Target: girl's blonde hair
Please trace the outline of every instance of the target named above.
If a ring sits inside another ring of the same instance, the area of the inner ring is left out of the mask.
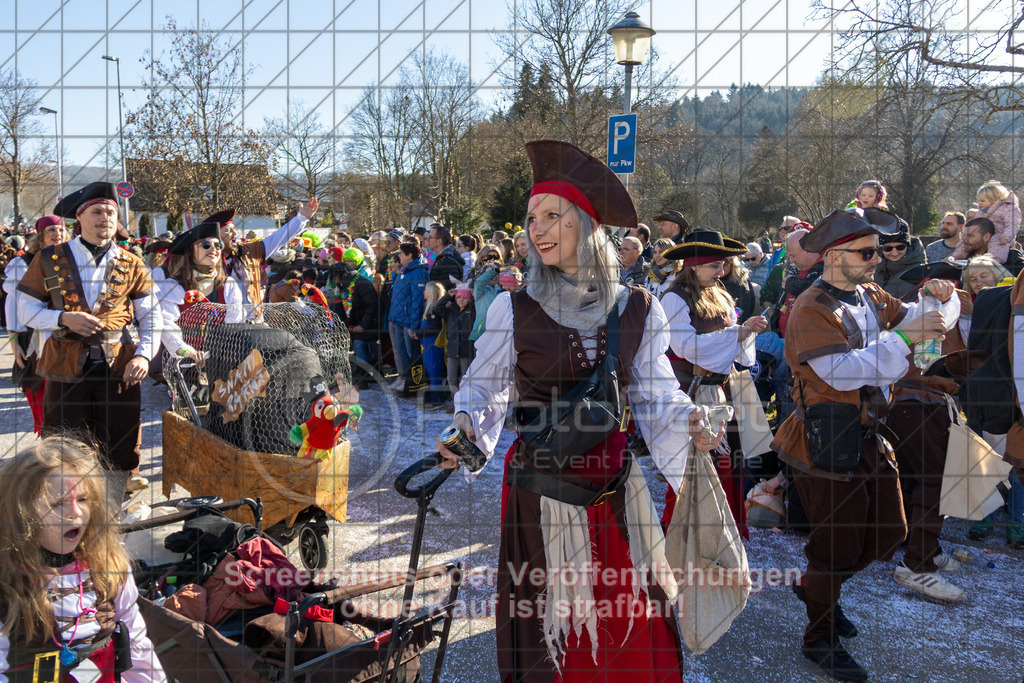
[[[0,508],[0,619],[3,623],[0,635],[10,637],[13,628],[28,643],[49,640],[53,634],[54,614],[47,596],[47,585],[53,573],[46,563],[38,538],[40,523],[36,507],[49,476],[72,474],[79,477],[90,511],[90,520],[76,551],[76,557],[90,573],[98,602],[117,597],[127,579],[129,568],[129,558],[114,524],[116,511],[112,496],[107,495],[108,474],[101,465],[98,451],[77,438],[65,435],[47,437],[34,446],[0,463],[0,498],[4,503]]]
[[[438,302],[446,293],[444,288],[439,281],[430,281],[425,284],[426,300],[423,316],[425,318],[430,314]]]
[[[691,266],[683,266],[672,289],[683,289],[692,297],[694,311],[703,318],[710,319],[722,314],[728,317],[731,311],[735,310],[735,302],[721,283],[717,282],[708,287],[701,287],[695,268]]]
[[[876,198],[875,202],[876,206],[885,210],[889,210],[886,201],[887,195],[887,191],[880,181],[876,180],[867,180],[859,185],[854,195],[856,202],[859,195],[860,191],[866,187],[870,187],[876,191]]]
[[[994,203],[1006,198],[1010,195],[1010,191],[1001,182],[994,180],[989,180],[980,187],[977,192],[977,199]]]

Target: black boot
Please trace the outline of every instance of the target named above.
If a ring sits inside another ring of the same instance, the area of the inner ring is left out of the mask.
[[[829,640],[822,639],[803,645],[802,652],[805,657],[818,665],[828,674],[839,680],[857,682],[868,681],[868,672],[860,666],[845,649],[837,637]]]
[[[833,609],[833,624],[835,632],[841,637],[846,638],[852,638],[857,636],[859,632],[855,625],[845,616],[838,601]],[[804,588],[797,583],[793,583],[792,588],[793,592],[802,602],[806,603],[806,594]]]

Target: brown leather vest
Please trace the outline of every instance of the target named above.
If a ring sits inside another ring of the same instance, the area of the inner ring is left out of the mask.
[[[37,657],[42,656],[40,663],[40,672],[50,672],[58,661],[55,658],[60,649],[53,639],[44,639],[39,635],[30,643],[26,643],[20,628],[17,623],[12,627],[9,637],[10,646],[7,654],[8,670],[3,673],[11,683],[33,682],[34,665]],[[113,634],[117,624],[115,607],[113,598],[108,598],[95,604],[96,614],[80,617],[79,624],[94,618],[99,622],[99,632],[91,637],[78,639],[67,644],[73,648],[92,643],[98,643]],[[83,584],[82,589],[86,591],[94,590],[90,576]],[[7,614],[6,605],[0,605],[0,614]],[[54,635],[59,634],[58,622],[54,622]],[[41,675],[39,680],[52,680]]]
[[[591,374],[604,355],[606,346],[605,325],[600,326],[596,358],[591,362],[587,357],[577,330],[560,326],[524,290],[511,295],[514,320],[513,340],[518,357],[515,369],[515,384],[521,401],[528,403],[549,403]],[[641,288],[629,287],[629,298],[620,320],[619,353],[619,384],[622,391],[629,385],[633,360],[641,342],[651,301],[650,294]]]
[[[58,329],[49,338],[40,356],[36,372],[42,377],[65,383],[75,383],[80,381],[90,345],[102,347],[105,359],[115,374],[121,371],[135,353],[135,345],[126,329],[134,318],[134,310],[129,296],[136,285],[137,268],[146,268],[136,257],[115,246],[116,252],[109,260],[103,286],[94,308],[90,309],[86,299],[80,273],[67,242],[40,250],[35,260],[40,261],[43,271],[43,286],[49,299],[49,307],[54,310],[91,313],[102,321],[105,329],[86,339],[65,328]]]
[[[696,311],[695,304],[692,294],[677,280],[669,291],[681,297],[688,306],[691,325],[697,334],[704,334],[724,329],[732,325],[730,317],[724,312],[712,317],[704,317]],[[670,349],[668,356],[671,365],[684,390],[687,389],[690,380],[696,373],[706,377],[711,374],[698,367],[696,372],[694,363],[687,359],[675,356]]]

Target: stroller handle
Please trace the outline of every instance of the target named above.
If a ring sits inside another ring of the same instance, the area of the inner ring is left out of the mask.
[[[421,459],[404,470],[396,479],[394,485],[399,494],[407,498],[422,498],[430,496],[449,478],[454,470],[450,469],[444,470],[428,482],[419,486],[409,486],[412,479],[417,475],[436,468],[445,459],[436,452],[431,455]]]

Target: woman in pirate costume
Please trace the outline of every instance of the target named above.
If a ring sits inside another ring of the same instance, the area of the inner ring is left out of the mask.
[[[167,277],[157,283],[164,324],[161,342],[170,354],[196,358],[196,349],[183,338],[181,328],[215,324],[245,322],[245,311],[243,293],[237,282],[225,274],[221,258],[223,245],[220,240],[220,226],[216,223],[202,223],[177,237],[168,249],[168,259],[164,266]],[[227,305],[222,310],[202,306],[202,302]]]
[[[20,295],[16,290],[31,261],[41,249],[65,242],[69,237],[62,218],[54,215],[40,217],[36,222],[36,234],[30,237],[26,251],[22,254],[11,258],[4,272],[3,288],[7,295],[4,305],[6,314],[6,326],[10,333],[11,350],[14,356],[13,380],[24,392],[32,413],[34,430],[37,435],[41,433],[43,414],[43,399],[45,388],[45,380],[35,372],[36,363],[49,335],[48,331],[30,329],[20,322],[17,313],[17,299]]]
[[[76,681],[80,683],[112,683],[116,680],[138,683],[166,680],[137,607],[138,593],[132,577],[129,560],[115,523],[115,507],[104,493],[104,473],[97,453],[86,444],[62,437],[47,437],[34,446],[0,463],[0,497],[6,504],[0,508],[0,680],[16,683],[42,681]]]
[[[725,273],[725,258],[746,252],[746,246],[715,231],[691,230],[681,243],[664,253],[665,258],[681,260],[681,268],[675,283],[661,298],[670,333],[670,361],[681,389],[690,394],[698,404],[719,405],[731,399],[723,388],[728,380],[735,362],[749,366],[755,362],[754,337],[768,325],[764,316],[753,316],[742,325],[738,325],[735,304],[719,279]],[[735,456],[741,453],[738,435],[733,421],[727,440],[719,446],[716,466],[734,518],[743,537],[748,539],[741,474],[742,460]],[[676,495],[669,489],[666,499],[665,524],[671,519]]]
[[[600,225],[636,227],[637,213],[625,188],[603,162],[565,142],[535,141],[525,146],[535,174],[526,223],[532,280],[525,291],[499,293],[487,311],[486,330],[476,342],[476,356],[455,398],[455,423],[489,456],[498,440],[512,394],[518,396],[515,411],[521,432],[530,429],[538,415],[567,403],[558,399],[594,372],[610,349],[618,348],[618,387],[647,436],[653,459],[673,487],[679,488],[692,437],[701,450],[713,448],[725,433],[721,424],[716,436],[705,436],[699,424],[703,414],[678,387],[664,354],[668,346],[667,323],[659,302],[643,289],[619,285],[617,256]],[[602,442],[584,452],[560,452],[572,458],[559,470],[552,460],[540,461],[519,438],[506,455],[498,575],[497,656],[502,681],[680,681],[681,657],[671,606],[678,588],[664,558],[664,541],[651,496],[639,467],[630,465],[625,432],[614,429]],[[438,443],[449,467],[458,465],[458,457]],[[616,320],[619,332],[607,333]]]

